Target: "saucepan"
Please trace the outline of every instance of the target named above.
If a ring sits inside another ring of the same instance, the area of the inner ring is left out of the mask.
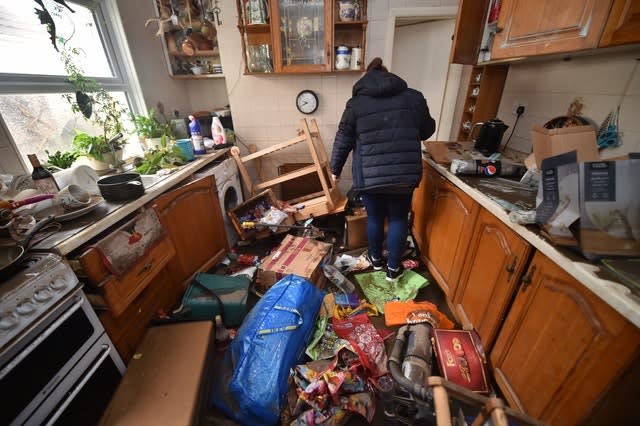
[[[4,279],[10,275],[12,271],[12,267],[20,261],[28,250],[30,242],[36,233],[54,221],[55,217],[52,215],[38,222],[25,236],[21,241],[11,244],[0,246],[0,279]]]
[[[130,200],[138,198],[145,193],[145,189],[142,183],[141,175],[134,172],[126,172],[102,178],[98,180],[97,184],[103,198],[108,201],[117,202]]]

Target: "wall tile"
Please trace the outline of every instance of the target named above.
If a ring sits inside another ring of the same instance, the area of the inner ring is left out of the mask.
[[[388,13],[389,6],[390,0],[370,0],[368,3],[368,13],[369,21],[376,20],[386,20]],[[391,2],[396,4],[396,1]]]

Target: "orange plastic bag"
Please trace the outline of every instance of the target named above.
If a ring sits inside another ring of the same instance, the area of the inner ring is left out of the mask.
[[[417,302],[410,300],[405,302],[397,301],[389,301],[384,304],[384,314],[386,326],[393,326],[426,322],[430,323],[434,328],[453,329],[455,325],[447,316],[440,312],[435,305],[427,301],[421,302]]]

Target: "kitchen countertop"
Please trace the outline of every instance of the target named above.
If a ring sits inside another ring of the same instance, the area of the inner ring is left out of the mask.
[[[120,203],[104,201],[92,212],[78,218],[61,223],[62,227],[59,231],[47,238],[37,243],[32,249],[37,250],[54,250],[65,256],[84,244],[91,239],[128,216],[160,195],[189,178],[195,173],[226,154],[230,148],[225,148],[199,156],[193,161],[181,167],[177,170],[145,188],[144,195],[134,200]]]
[[[428,157],[423,157],[433,168],[494,215],[507,226],[522,237],[536,249],[560,266],[570,275],[590,290],[602,300],[640,329],[640,302],[631,294],[631,290],[625,286],[608,278],[610,275],[599,267],[578,254],[567,249],[554,245],[543,237],[534,226],[525,226],[511,222],[508,216],[508,211],[475,186],[471,184],[469,179],[464,179],[451,173],[447,168]]]

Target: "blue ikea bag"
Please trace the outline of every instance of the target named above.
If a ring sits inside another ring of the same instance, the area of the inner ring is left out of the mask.
[[[220,365],[216,366],[212,404],[243,425],[272,425],[278,423],[281,411],[285,403],[288,386],[288,379],[290,367],[303,362],[305,349],[314,330],[314,326],[325,293],[300,276],[288,275],[272,286],[256,304],[245,318],[234,339],[229,346]]]

